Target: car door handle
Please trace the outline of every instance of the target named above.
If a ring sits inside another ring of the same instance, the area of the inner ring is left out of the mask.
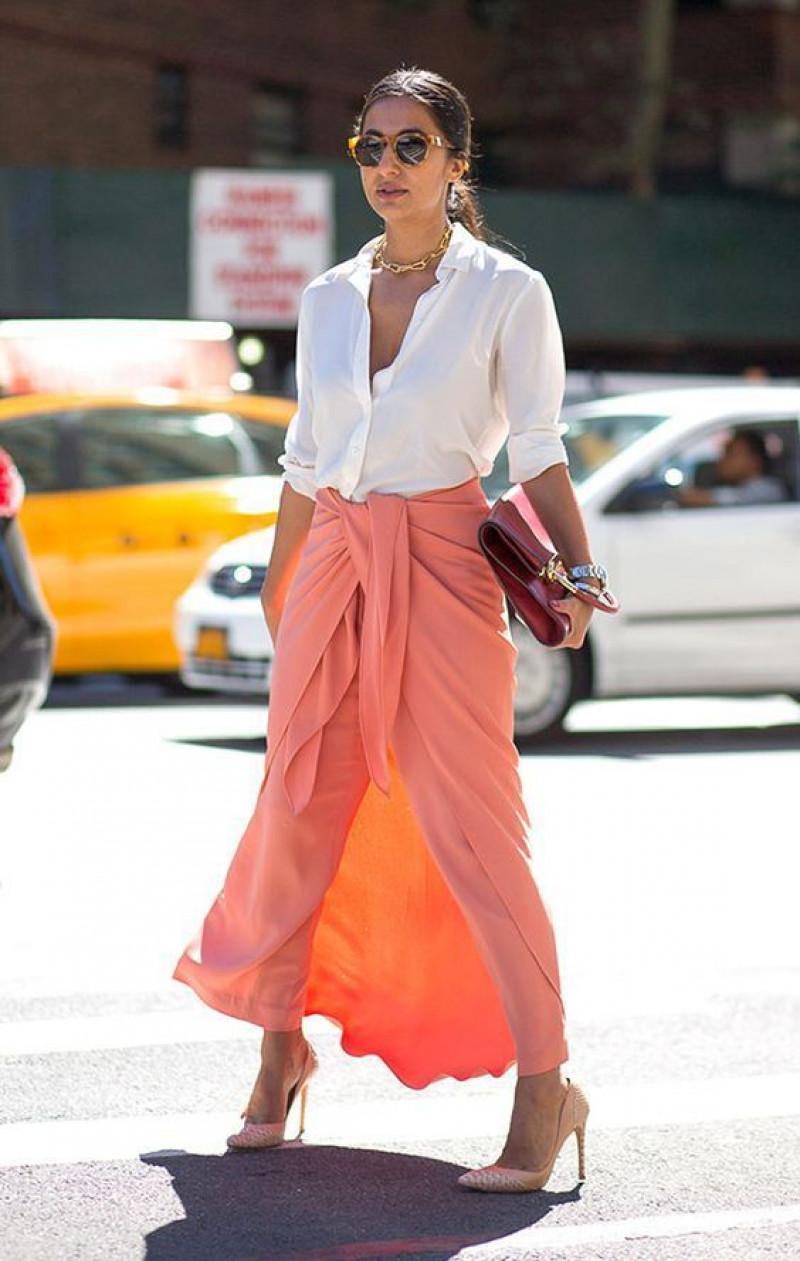
[[[196,537],[188,532],[182,531],[177,536],[177,544],[182,547],[192,546],[196,544]]]
[[[130,548],[138,545],[138,539],[135,535],[124,533],[119,536],[119,541],[122,546],[126,548]]]

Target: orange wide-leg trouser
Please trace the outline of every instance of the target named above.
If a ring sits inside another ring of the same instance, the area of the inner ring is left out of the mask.
[[[332,488],[319,490],[311,527],[283,612],[277,639],[269,712],[265,771],[254,812],[230,864],[222,889],[173,972],[212,1007],[270,1030],[298,1028],[304,1014],[323,1013],[341,1026],[343,1049],[354,1055],[377,1054],[406,1085],[419,1088],[442,1076],[500,1075],[516,1060],[520,1075],[545,1071],[569,1058],[552,922],[534,876],[513,731],[514,647],[509,632],[503,595],[477,543],[477,528],[489,507],[477,478],[457,486],[409,497],[371,493],[364,504],[348,501]]]

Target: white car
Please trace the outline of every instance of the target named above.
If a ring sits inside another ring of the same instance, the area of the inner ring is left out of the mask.
[[[176,603],[175,635],[181,654],[180,678],[189,687],[267,696],[274,649],[264,618],[259,596],[272,550],[275,528],[271,526],[239,537],[221,546],[209,559],[204,570]]]
[[[583,650],[544,650],[514,617],[510,624],[518,651],[515,720],[517,737],[535,737],[558,729],[572,704],[585,698],[702,693],[800,692],[800,387],[745,385],[628,394],[567,407],[561,413],[571,470],[595,555],[609,570],[611,587],[623,605],[618,616],[594,615]],[[264,692],[268,685],[271,651],[257,595],[269,554],[271,530],[227,543],[181,602],[181,645],[186,656],[183,678],[192,685]],[[732,430],[756,428],[764,435],[773,471],[786,491],[781,502],[743,506],[679,507],[676,497],[680,485],[707,484],[721,450]],[[483,485],[490,500],[508,486],[503,459]]]

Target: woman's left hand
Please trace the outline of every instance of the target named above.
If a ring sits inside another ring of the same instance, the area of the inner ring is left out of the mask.
[[[551,602],[553,608],[569,617],[571,625],[570,631],[560,647],[578,649],[583,645],[593,611],[592,606],[574,596],[568,596],[563,599]]]

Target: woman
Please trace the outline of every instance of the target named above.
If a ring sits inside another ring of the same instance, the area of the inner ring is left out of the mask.
[[[543,275],[484,241],[475,199],[465,180],[470,155],[470,112],[462,93],[435,73],[403,68],[371,88],[350,145],[369,205],[383,219],[385,233],[311,283],[303,293],[298,330],[298,407],[287,432],[281,505],[262,601],[275,648],[265,772],[255,811],[230,866],[222,891],[174,972],[213,1007],[263,1027],[261,1067],[232,1148],[273,1146],[283,1141],[288,1110],[299,1096],[301,1134],[307,1087],[317,1061],[300,1028],[303,1014],[322,1013],[340,1025],[345,1051],[380,1056],[403,1082],[417,1089],[442,1076],[500,1075],[516,1061],[519,1073],[509,1134],[496,1164],[460,1176],[460,1185],[479,1190],[530,1190],[544,1185],[566,1137],[577,1135],[580,1177],[587,1102],[579,1087],[561,1074],[568,1054],[553,928],[534,879],[513,734],[514,649],[503,596],[476,538],[489,506],[480,483],[507,437],[512,481],[521,481],[566,563],[597,580],[556,424],[564,389],[564,353],[552,297]],[[565,646],[581,647],[591,613],[585,603],[564,599],[573,627]]]

